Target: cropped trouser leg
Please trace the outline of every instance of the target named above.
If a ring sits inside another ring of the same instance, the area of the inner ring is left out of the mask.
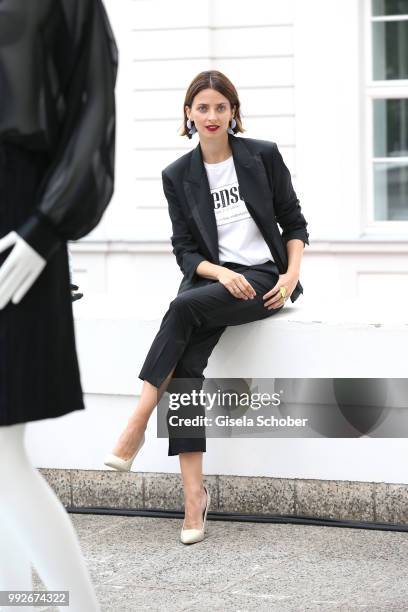
[[[201,327],[193,331],[187,346],[177,365],[166,391],[173,393],[191,393],[194,389],[198,392],[202,389],[204,378],[203,372],[207,366],[208,360],[214,348],[227,326],[213,328]],[[169,438],[168,456],[176,455],[182,452],[200,451],[205,453],[206,449],[205,427],[194,427],[194,437],[184,438],[174,435],[169,419],[173,412],[169,409],[167,415],[167,426]],[[198,405],[185,405],[178,407],[177,416],[181,418],[205,416],[205,408],[199,403]]]
[[[246,300],[233,296],[219,281],[210,281],[205,284],[180,293],[170,304],[164,316],[159,330],[151,346],[139,375],[140,379],[149,381],[152,385],[159,387],[174,367],[178,367],[172,375],[181,378],[193,377],[202,379],[197,384],[202,385],[203,378],[202,374],[210,355],[226,326],[238,325],[266,318],[278,312],[281,308],[269,309],[265,308],[262,296],[275,285],[279,277],[275,264],[268,262],[255,266],[226,265],[243,274],[256,291],[256,297]],[[169,455],[192,450],[205,451],[205,438],[171,439],[169,434]]]

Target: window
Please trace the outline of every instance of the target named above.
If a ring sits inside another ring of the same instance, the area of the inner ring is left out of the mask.
[[[371,177],[372,205],[371,224],[400,224],[408,221],[408,0],[371,0],[369,4],[370,40],[368,94],[371,142],[369,148],[371,154],[370,173]]]

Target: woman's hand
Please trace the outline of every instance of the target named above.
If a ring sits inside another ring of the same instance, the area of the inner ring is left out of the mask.
[[[264,302],[264,306],[269,309],[274,308],[278,308],[284,305],[285,301],[289,298],[297,284],[299,277],[298,273],[287,272],[287,273],[280,275],[278,280],[274,287],[263,296]],[[285,287],[286,291],[285,298],[282,298],[280,291],[280,287]]]
[[[255,297],[256,293],[251,284],[247,280],[243,274],[237,273],[227,268],[223,268],[218,275],[217,280],[224,285],[229,292],[235,297],[242,299],[252,299]]]

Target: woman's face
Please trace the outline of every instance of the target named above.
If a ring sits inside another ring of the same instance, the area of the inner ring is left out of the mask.
[[[201,91],[194,97],[191,109],[186,106],[187,117],[193,121],[198,133],[200,139],[215,139],[224,138],[234,113],[231,108],[229,100],[216,90],[209,88]],[[215,129],[209,129],[209,126],[219,126]]]

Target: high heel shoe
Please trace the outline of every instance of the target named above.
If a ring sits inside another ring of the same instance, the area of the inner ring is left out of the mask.
[[[144,433],[141,441],[133,456],[126,460],[123,459],[113,454],[108,454],[104,460],[104,464],[110,467],[119,471],[130,471],[131,466],[136,456],[145,442],[145,433]]]
[[[205,484],[204,486],[207,496],[206,508],[203,514],[203,525],[201,529],[181,529],[180,539],[182,543],[186,544],[190,544],[198,542],[203,540],[205,531],[206,521],[207,515],[211,500],[210,494]]]

